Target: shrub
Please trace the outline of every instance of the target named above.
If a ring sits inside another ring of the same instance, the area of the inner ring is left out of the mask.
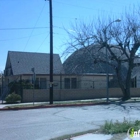
[[[33,87],[33,86],[30,82],[29,80],[20,80],[18,81],[14,81],[9,83],[8,86],[10,90],[10,94],[11,93],[15,92],[16,94],[21,92],[19,91],[22,89],[32,89]]]
[[[113,134],[127,132],[129,128],[133,127],[135,130],[139,130],[140,126],[140,121],[138,120],[137,120],[134,122],[130,122],[126,120],[125,121],[125,117],[123,122],[121,122],[117,121],[113,123],[112,121],[106,121],[103,127],[102,126],[102,131],[105,133],[109,134]]]
[[[14,103],[20,101],[21,101],[21,96],[17,94],[13,93],[11,94],[9,94],[5,99],[6,103]]]

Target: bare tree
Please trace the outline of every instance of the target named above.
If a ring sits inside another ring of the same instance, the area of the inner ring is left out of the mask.
[[[70,41],[68,42],[68,46],[67,51],[70,50],[74,51],[77,50],[81,50],[81,48],[85,48],[85,49],[89,54],[91,57],[91,61],[97,63],[99,62],[106,63],[106,65],[110,65],[114,70],[116,74],[119,85],[123,93],[123,97],[122,100],[126,100],[130,98],[131,77],[132,71],[135,66],[135,64],[134,60],[139,57],[135,54],[138,52],[140,45],[140,23],[138,19],[140,15],[139,16],[139,11],[135,11],[130,14],[126,14],[121,18],[121,22],[119,22],[120,20],[112,19],[112,18],[104,20],[98,19],[96,23],[92,21],[88,24],[82,22],[79,24],[76,22],[72,27],[72,33],[71,31],[67,31],[68,35],[69,33]],[[88,49],[92,46],[93,48],[94,46],[99,49],[91,53],[90,49]],[[122,67],[123,66],[127,67],[125,73],[123,72]]]

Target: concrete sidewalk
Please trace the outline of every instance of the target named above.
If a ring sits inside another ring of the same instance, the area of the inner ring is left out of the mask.
[[[71,140],[108,140],[112,138],[112,136],[110,135],[98,134],[94,134],[90,133],[88,134],[87,134],[75,137],[71,138]]]
[[[110,140],[113,136],[112,135],[104,135],[104,134],[92,134],[92,133],[88,133],[89,134],[81,135],[81,136],[74,137],[69,140]],[[140,137],[135,137],[130,139],[130,138],[127,138],[127,136],[126,137],[124,140],[140,140]],[[127,134],[126,135],[127,135]]]
[[[99,105],[103,105],[110,104],[106,102],[106,99],[101,99],[102,100],[98,101],[100,99],[94,99],[96,100],[83,100],[67,101],[54,101],[54,103],[53,104],[49,104],[49,102],[34,102],[22,103],[6,104],[5,100],[4,102],[3,100],[3,104],[1,100],[0,101],[0,110],[14,110],[19,109],[17,110],[28,109],[33,109],[46,108],[61,107],[70,107],[74,106],[72,107],[76,106],[74,107],[78,106],[76,107],[81,106],[86,106]]]

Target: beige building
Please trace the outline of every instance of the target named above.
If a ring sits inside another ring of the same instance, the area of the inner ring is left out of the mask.
[[[56,73],[53,77],[53,83],[54,89],[97,89],[106,88],[106,74],[93,74],[75,75],[68,75],[62,74],[56,75]],[[48,89],[49,87],[49,75],[36,75],[35,86],[36,89]],[[22,74],[24,75],[10,76],[6,77],[6,83],[9,83],[15,81],[24,80],[30,82],[28,83],[32,83],[33,75],[26,75]],[[113,75],[110,75],[110,81],[113,77]]]
[[[49,87],[49,54],[40,53],[22,52],[9,51],[8,53],[6,65],[5,70],[5,83],[7,84],[14,81],[25,80],[31,83],[33,83],[33,82],[35,78],[35,88],[44,89],[50,88]],[[54,82],[53,84],[55,89],[74,89],[78,88],[83,89],[104,88],[106,87],[106,74],[101,73],[93,74],[86,74],[78,75],[70,74],[72,75],[66,74],[65,73],[60,58],[58,54],[54,54],[53,59],[54,57],[54,71],[53,69],[54,77]],[[110,79],[112,79],[112,75],[110,75]],[[32,70],[32,69],[34,69],[34,74]]]
[[[7,59],[4,74],[5,76],[4,89],[7,89],[2,93],[6,96],[8,91],[7,88],[9,83],[14,82],[12,83],[22,80],[27,81],[24,83],[29,83],[33,85],[35,89],[49,89],[50,85],[50,83],[49,78],[50,80],[49,72],[50,68],[49,63],[49,54],[40,53],[22,52],[9,51],[7,57]],[[106,74],[100,73],[76,75],[72,74],[65,74],[60,58],[58,54],[54,54],[53,57],[54,62],[53,69],[54,67],[53,74],[54,72],[53,79],[53,83],[54,89],[67,89],[65,90],[74,89],[99,89],[106,88]],[[113,77],[110,73],[109,77],[110,81]],[[34,73],[33,71],[34,68]]]

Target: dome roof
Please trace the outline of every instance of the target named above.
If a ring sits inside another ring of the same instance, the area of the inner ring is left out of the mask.
[[[97,45],[92,45],[78,50],[77,50],[67,58],[63,64],[64,68],[66,74],[75,74],[92,73],[106,73],[107,69],[108,66],[108,72],[110,73],[114,73],[114,72],[113,68],[109,65],[105,63],[101,62],[96,62],[96,58],[101,57],[106,60],[105,49],[99,50],[99,46]]]

